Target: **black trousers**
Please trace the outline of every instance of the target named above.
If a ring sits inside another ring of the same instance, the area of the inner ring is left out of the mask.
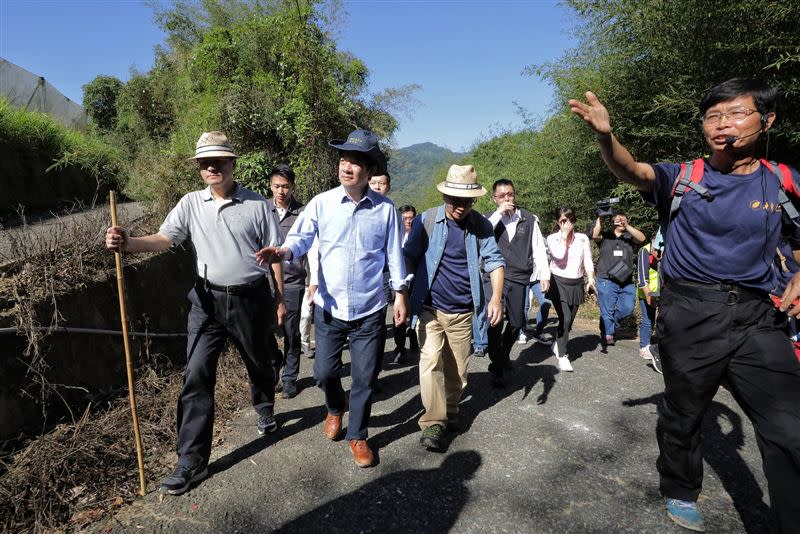
[[[269,414],[273,413],[274,397],[273,358],[265,332],[265,328],[271,335],[272,305],[268,284],[264,283],[239,295],[231,295],[204,287],[202,283],[198,283],[187,295],[192,305],[188,317],[187,367],[185,371],[183,387],[178,400],[177,423],[178,432],[177,449],[180,464],[188,467],[208,462],[211,446],[214,416],[214,393],[218,360],[227,340],[231,339],[241,355],[250,379],[252,404],[259,414]]]
[[[721,383],[726,380],[733,395],[754,426],[768,484],[770,500],[776,528],[781,532],[800,532],[800,383],[800,364],[785,333],[786,317],[767,299],[742,300],[736,303],[715,302],[713,296],[696,288],[680,289],[668,283],[662,292],[657,330],[665,383],[664,403],[660,406],[656,433],[660,450],[657,466],[660,476],[660,491],[666,497],[695,501],[701,490],[703,471],[700,430],[703,417]]]
[[[503,299],[506,322],[504,327],[504,321],[499,321],[497,325],[488,327],[488,351],[490,359],[489,372],[498,375],[502,374],[503,370],[510,367],[510,352],[520,332],[525,325],[524,306],[528,285],[504,280]],[[484,284],[485,292],[487,300],[491,298],[491,284]]]
[[[300,321],[302,300],[305,287],[299,286],[286,286],[284,289],[284,301],[287,313],[284,324],[284,365],[282,379],[285,382],[291,382],[296,380],[299,374],[301,347]]]

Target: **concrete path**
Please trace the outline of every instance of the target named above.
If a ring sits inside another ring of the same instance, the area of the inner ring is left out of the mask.
[[[639,357],[636,340],[623,340],[603,354],[595,334],[574,333],[575,373],[560,373],[548,348],[532,342],[516,346],[513,386],[500,390],[491,388],[485,357],[471,361],[469,385],[461,406],[465,428],[444,453],[429,452],[419,446],[416,420],[421,412],[416,365],[386,365],[379,381],[383,390],[374,404],[369,443],[378,452],[379,464],[372,469],[355,468],[346,442],[330,442],[323,437],[323,397],[310,378],[312,360],[301,361],[302,391],[297,398],[275,403],[281,429],[275,434],[258,438],[252,409],[238,416],[226,441],[212,452],[211,476],[185,495],[162,500],[154,493],[123,509],[112,521],[92,527],[95,532],[177,533],[186,532],[434,532],[607,533],[611,532],[686,533],[666,517],[657,489],[655,425],[656,409],[663,386],[662,377]],[[709,533],[767,532],[766,487],[752,428],[728,392],[720,389],[704,425],[705,480],[700,502]]]

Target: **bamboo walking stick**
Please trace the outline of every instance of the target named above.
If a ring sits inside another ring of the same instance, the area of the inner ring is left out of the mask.
[[[124,283],[121,252],[115,251],[116,272],[120,312],[125,353],[129,394],[133,423],[138,464],[140,485],[140,495],[144,496],[146,492],[146,487],[143,460],[143,449],[139,426],[134,387],[134,374],[130,349],[127,314],[124,292]],[[112,225],[117,227],[117,217],[115,192],[111,190],[109,195]]]

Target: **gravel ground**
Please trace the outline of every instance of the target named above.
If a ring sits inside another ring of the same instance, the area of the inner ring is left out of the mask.
[[[323,396],[310,379],[312,360],[301,360],[302,391],[296,399],[276,401],[276,414],[282,427],[276,434],[258,437],[254,412],[248,409],[231,422],[232,429],[225,442],[212,451],[211,476],[183,496],[160,499],[155,491],[119,512],[111,521],[91,527],[95,532],[460,532],[521,532],[530,533],[599,532],[688,533],[666,518],[657,486],[655,425],[656,409],[663,386],[662,378],[639,356],[637,340],[623,340],[603,353],[595,333],[573,332],[574,373],[560,373],[548,347],[532,342],[514,347],[513,384],[503,390],[491,388],[486,358],[472,358],[468,388],[460,407],[465,431],[454,436],[447,450],[438,454],[421,448],[416,420],[421,412],[416,364],[392,365],[388,348],[370,426],[370,445],[377,451],[378,465],[369,469],[355,468],[346,442],[330,442],[323,437]],[[752,427],[727,391],[719,390],[704,425],[705,480],[700,502],[709,533],[767,532],[766,488]]]

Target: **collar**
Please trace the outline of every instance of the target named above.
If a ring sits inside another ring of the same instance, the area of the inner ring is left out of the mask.
[[[230,195],[230,200],[241,202],[242,200],[242,189],[239,185],[238,182],[234,182],[234,188]],[[211,187],[209,184],[202,192],[202,197],[204,201],[210,201],[214,200],[214,196],[213,196]]]
[[[382,196],[374,191],[367,185],[365,193],[361,200],[355,204],[360,204],[366,200],[367,200],[373,205],[377,205],[381,200]],[[340,199],[340,203],[351,202],[355,202],[347,193],[341,184],[337,189],[339,191]]]
[[[289,205],[286,209],[286,214],[298,215],[298,210],[304,206],[296,199],[293,196]],[[272,211],[277,211],[278,207],[273,198],[267,200],[271,206]]]

